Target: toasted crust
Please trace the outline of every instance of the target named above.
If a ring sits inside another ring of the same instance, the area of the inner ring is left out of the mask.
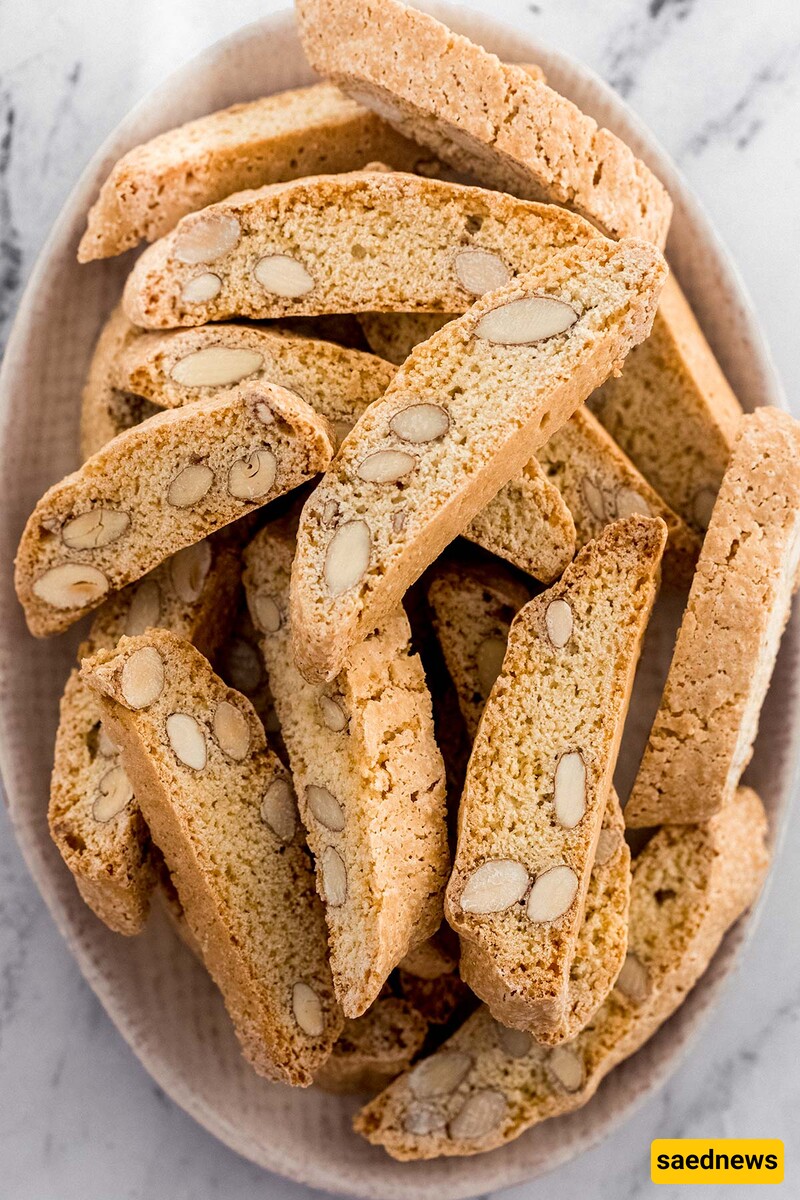
[[[629,939],[631,952],[643,969],[638,1000],[617,987],[587,1027],[570,1043],[550,1051],[505,1032],[483,1007],[437,1052],[440,1065],[450,1065],[450,1079],[458,1076],[456,1054],[463,1056],[466,1068],[459,1083],[450,1092],[420,1100],[422,1066],[400,1078],[356,1116],[355,1130],[400,1160],[474,1154],[502,1146],[541,1121],[579,1108],[589,1101],[608,1071],[639,1049],[677,1008],[706,969],[728,927],[756,900],[769,860],[764,843],[767,819],[757,795],[744,788],[705,826],[662,829],[633,863]],[[457,1119],[471,1100],[472,1129]]]
[[[375,160],[390,162],[399,169],[412,169],[426,154],[374,114],[348,98],[330,83],[321,83],[311,87],[282,92],[215,112],[168,131],[126,153],[114,166],[90,212],[78,252],[80,262],[116,255],[144,240],[151,242],[172,230],[180,218],[239,191],[314,174],[322,168],[333,173],[353,170]]]
[[[156,879],[150,853],[150,835],[131,790],[130,801],[109,819],[98,819],[94,811],[104,780],[121,782],[119,755],[102,731],[100,702],[76,669],[70,676],[61,703],[48,814],[51,835],[87,904],[113,931],[129,935],[138,934],[145,924]],[[228,622],[240,573],[236,541],[222,534],[187,551],[196,562],[192,574],[196,596],[190,601],[176,589],[182,573],[181,561],[167,560],[138,583],[113,596],[97,611],[88,636],[78,652],[81,658],[102,649],[112,649],[124,634],[159,624],[192,641],[207,655],[213,652]]]
[[[539,1040],[556,1040],[568,1026],[570,977],[584,915],[585,901],[644,631],[655,599],[666,532],[661,520],[632,516],[607,528],[600,539],[584,548],[558,584],[524,607],[512,625],[506,656],[483,713],[471,757],[460,809],[458,847],[445,905],[448,922],[461,934],[461,975],[503,1023],[531,1031]],[[492,863],[509,863],[521,881],[518,895],[486,909],[467,904],[467,885]],[[553,869],[571,873],[574,890],[553,916],[535,915],[529,910],[540,879]],[[580,761],[579,809],[559,810],[555,782],[563,758]],[[566,636],[551,640],[552,605],[570,612]]]
[[[613,237],[638,236],[664,246],[673,205],[664,187],[624,143],[522,67],[510,66],[426,14],[391,0],[299,0],[296,6],[302,43],[312,66],[410,137],[422,143],[455,169],[472,173],[486,185],[529,198],[566,204]]]
[[[359,645],[333,686],[321,687],[305,682],[291,661],[288,603],[294,540],[287,530],[272,524],[256,537],[246,552],[245,586],[252,618],[260,631],[261,644],[290,761],[302,817],[317,864],[319,891],[326,904],[334,985],[346,1017],[361,1016],[377,998],[391,971],[413,947],[433,934],[441,923],[443,893],[449,867],[446,825],[444,766],[434,739],[430,699],[419,657],[410,653],[410,629],[401,609]],[[336,887],[335,867],[343,874],[344,886]]]
[[[314,894],[314,879],[299,829],[282,841],[262,814],[262,801],[273,784],[286,781],[286,770],[266,747],[263,730],[249,701],[219,681],[202,655],[186,642],[162,629],[133,638],[124,638],[114,651],[101,651],[82,665],[82,676],[97,692],[110,736],[120,745],[123,765],[132,781],[144,815],[173,878],[191,932],[201,949],[205,963],[221,990],[246,1057],[260,1074],[300,1086],[307,1086],[329,1053],[343,1025],[327,965],[324,920]],[[124,672],[135,656],[144,654],[161,662],[160,690],[148,691],[129,708]],[[245,732],[245,744],[229,750],[218,720],[222,704],[238,713],[237,733]],[[192,756],[180,758],[181,741],[170,723],[177,714],[193,726]]]
[[[160,413],[116,438],[81,467],[45,493],[27,523],[17,554],[15,583],[31,632],[40,637],[62,631],[101,603],[108,593],[140,578],[166,556],[196,542],[313,476],[327,464],[334,449],[329,424],[295,394],[263,382],[232,389],[182,409]],[[204,492],[188,503],[183,495],[170,503],[171,485],[187,469],[203,471]],[[59,581],[57,597],[50,573],[68,568],[89,582],[67,588]],[[101,528],[80,531],[80,546],[72,534],[75,520],[97,511]]]
[[[715,506],[680,629],[664,693],[626,810],[626,821],[631,827],[707,820],[732,794],[751,755],[762,706],[789,611],[800,559],[800,423],[778,409],[762,408],[742,419],[738,439]]]
[[[309,679],[327,680],[336,676],[351,647],[392,609],[419,574],[576,410],[597,383],[620,364],[629,348],[648,334],[665,270],[660,253],[647,243],[596,240],[590,245],[550,256],[546,267],[480,299],[465,316],[452,322],[413,352],[381,399],[362,417],[303,510],[292,582],[292,619],[295,657]],[[529,345],[496,344],[483,336],[483,320],[506,306],[541,295],[566,297],[581,316],[567,332]],[[326,579],[330,549],[342,526],[366,527],[367,563],[360,577],[333,593]],[[406,446],[414,465],[400,486],[363,481],[358,472],[368,455]],[[400,414],[411,406],[438,403],[441,436],[422,444],[405,442],[391,431]]]
[[[299,315],[382,310],[464,312],[473,301],[480,285],[459,276],[459,253],[480,250],[490,254],[506,277],[543,265],[553,251],[598,239],[598,233],[588,222],[556,206],[531,203],[497,192],[407,174],[373,170],[335,176],[325,175],[241,193],[182,220],[174,231],[142,253],[126,283],[122,305],[131,321],[149,328],[198,325],[242,315],[259,319]],[[259,282],[256,265],[275,256],[292,259],[305,275],[278,293]],[[225,232],[224,247],[210,251],[209,261],[181,262],[187,240],[213,225]],[[184,300],[184,286],[198,276],[212,274],[221,282],[214,298],[203,303]]]

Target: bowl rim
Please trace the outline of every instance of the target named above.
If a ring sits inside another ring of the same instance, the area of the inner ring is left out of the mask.
[[[381,1190],[353,1192],[353,1182],[344,1173],[332,1178],[329,1163],[285,1158],[278,1146],[271,1157],[244,1143],[233,1119],[225,1122],[173,1073],[119,1007],[116,997],[109,993],[104,974],[63,907],[47,861],[39,853],[12,792],[7,792],[9,814],[21,852],[42,896],[83,975],[114,1024],[154,1080],[180,1106],[211,1133],[248,1159],[289,1179],[337,1194],[401,1200],[419,1196],[420,1180],[414,1175],[407,1184],[389,1184]],[[125,149],[141,139],[130,134],[144,118],[156,119],[163,98],[170,97],[197,73],[212,69],[220,57],[262,35],[294,28],[294,13],[287,8],[246,25],[207,47],[145,94],[107,136],[81,172],[41,248],[22,294],[0,368],[0,444],[5,445],[14,389],[13,378],[31,333],[38,291],[53,256],[72,250],[72,232],[77,214],[85,215],[111,165]],[[652,133],[596,73],[567,54],[541,43],[533,34],[511,30],[507,23],[443,0],[416,0],[416,5],[442,19],[456,30],[467,21],[471,38],[490,45],[497,37],[522,37],[530,55],[547,67],[576,72],[629,125],[635,149],[656,165],[656,172],[672,194],[681,196],[684,212],[708,247],[736,297],[767,392],[776,406],[789,407],[749,295],[735,264],[697,197]],[[682,1027],[675,1045],[644,1085],[634,1092],[610,1119],[574,1142],[568,1139],[547,1165],[502,1173],[498,1159],[504,1151],[459,1160],[461,1171],[435,1183],[441,1200],[454,1200],[517,1184],[549,1172],[596,1144],[621,1124],[675,1071],[717,1000],[744,943],[754,935],[767,889],[753,910],[729,932],[706,978],[706,1003]],[[800,778],[800,711],[786,719],[795,767],[781,796],[773,833],[778,846],[785,831],[788,801]],[[13,777],[4,711],[0,711],[0,772],[5,780]],[[478,1163],[496,1162],[499,1178],[491,1183]],[[800,653],[795,653],[791,664],[796,678],[800,671]]]

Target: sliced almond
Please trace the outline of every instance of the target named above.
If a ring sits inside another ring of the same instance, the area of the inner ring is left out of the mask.
[[[414,1136],[426,1136],[444,1127],[446,1123],[446,1117],[432,1106],[412,1101],[405,1110],[403,1121],[403,1127],[406,1132]]]
[[[188,713],[173,713],[167,718],[166,725],[167,736],[173,751],[178,759],[186,766],[199,771],[204,769],[207,761],[207,749],[204,731],[196,719]]]
[[[455,1091],[467,1076],[473,1065],[473,1060],[470,1055],[462,1052],[444,1050],[424,1059],[415,1066],[408,1076],[408,1085],[415,1098],[421,1100],[448,1095]]]
[[[344,523],[335,532],[328,545],[324,566],[324,578],[329,591],[334,597],[357,585],[363,576],[369,564],[371,550],[371,539],[369,527],[363,519]]]
[[[216,298],[222,288],[222,279],[216,273],[206,272],[187,280],[182,289],[181,296],[184,303],[191,304],[200,304],[207,303]]]
[[[255,597],[253,605],[255,618],[261,630],[267,633],[275,633],[281,628],[282,620],[279,606],[272,596],[264,594],[259,594]]]
[[[252,349],[231,347],[217,345],[203,348],[192,353],[177,362],[171,372],[171,378],[179,384],[190,387],[221,387],[233,385],[263,368],[263,355]]]
[[[344,732],[348,726],[348,718],[341,704],[328,695],[322,694],[319,699],[319,705],[324,725],[333,732]]]
[[[593,480],[588,476],[584,476],[581,483],[581,488],[584,499],[589,510],[596,520],[603,522],[606,520],[605,502],[603,494],[601,490]]]
[[[392,516],[392,528],[395,533],[400,534],[406,526],[407,514],[408,511],[406,506],[403,506],[395,511]]]
[[[707,529],[710,523],[717,496],[717,490],[711,487],[702,487],[695,494],[692,503],[692,509],[695,521],[702,529]]]
[[[578,320],[578,314],[571,305],[557,298],[540,294],[534,294],[526,297],[510,301],[491,310],[478,321],[474,331],[476,337],[494,344],[505,345],[531,345],[565,332]]]
[[[238,244],[241,233],[240,223],[235,216],[217,211],[207,210],[184,218],[179,224],[173,250],[173,257],[182,263],[193,264],[212,262],[234,250]]]
[[[395,482],[409,474],[418,465],[415,456],[402,451],[390,450],[381,450],[370,455],[362,461],[357,470],[359,477],[367,482],[386,483]]]
[[[297,982],[293,985],[292,994],[292,1008],[295,1019],[301,1030],[310,1037],[320,1037],[324,1030],[324,1021],[322,1005],[318,995],[306,982]]]
[[[64,544],[71,549],[80,550],[97,549],[117,541],[130,527],[130,517],[127,512],[103,508],[95,508],[80,514],[64,524],[61,531],[61,537]]]
[[[448,1130],[450,1137],[453,1141],[473,1141],[486,1137],[500,1125],[507,1115],[508,1105],[505,1097],[499,1091],[492,1089],[485,1089],[471,1094],[458,1113],[449,1123]]]
[[[506,1054],[515,1058],[525,1057],[529,1054],[533,1046],[533,1039],[531,1034],[526,1031],[510,1028],[496,1022],[498,1042]]]
[[[633,952],[628,952],[615,985],[627,998],[637,1004],[643,1003],[650,996],[652,989],[652,983],[648,969]]]
[[[324,506],[321,519],[324,526],[329,527],[335,524],[340,512],[340,506],[338,502],[331,499],[326,502]]]
[[[335,848],[328,846],[323,852],[321,859],[323,896],[328,906],[333,907],[338,907],[344,904],[347,898],[347,874],[344,862]]]
[[[109,589],[108,579],[100,570],[87,564],[64,563],[46,571],[33,582],[32,589],[37,598],[57,609],[72,609],[81,608],[100,599]]]
[[[277,472],[277,461],[274,454],[266,449],[261,449],[236,460],[231,466],[228,477],[228,491],[235,498],[248,501],[260,500],[267,495],[274,483]]]
[[[153,579],[144,579],[135,589],[127,614],[125,628],[125,634],[129,636],[137,636],[158,625],[161,614],[161,593],[158,583]]]
[[[575,1051],[567,1046],[561,1045],[552,1049],[546,1059],[547,1069],[561,1087],[568,1092],[578,1092],[584,1084],[585,1074],[583,1061]]]
[[[614,829],[601,829],[598,840],[596,852],[594,861],[596,865],[604,865],[609,862],[616,854],[620,848],[624,839],[619,831]]]
[[[151,646],[146,646],[135,651],[126,661],[120,674],[120,690],[123,698],[128,707],[135,711],[149,706],[161,695],[165,681],[164,663],[157,649]]]
[[[97,794],[92,806],[92,814],[95,820],[100,823],[107,823],[123,811],[134,798],[134,790],[124,769],[120,766],[115,766],[104,774],[99,781]]]
[[[316,821],[332,832],[340,832],[344,829],[345,821],[344,812],[339,802],[328,789],[315,785],[306,786],[306,802],[311,813]]]
[[[644,498],[632,488],[622,487],[616,491],[615,502],[616,515],[619,520],[634,515],[651,516],[650,506]]]
[[[509,267],[497,253],[478,248],[464,248],[457,253],[454,260],[455,273],[461,286],[474,295],[482,295],[487,292],[503,286],[510,281],[511,275]]]
[[[293,840],[297,826],[297,808],[293,789],[289,779],[277,778],[269,785],[262,800],[260,812],[262,818],[279,840],[287,844]]]
[[[586,770],[584,760],[579,752],[570,752],[562,755],[556,768],[554,780],[554,805],[557,820],[562,827],[569,829],[575,828],[579,824],[586,812]]]
[[[212,556],[211,546],[206,539],[180,550],[173,555],[170,561],[170,575],[173,586],[179,598],[186,603],[193,603],[198,600],[203,590],[207,576],[211,566]]]
[[[461,894],[460,905],[464,912],[483,914],[502,912],[511,907],[522,899],[530,883],[528,871],[521,863],[508,859],[486,861],[470,875]]]
[[[296,259],[288,255],[269,255],[261,258],[254,268],[254,276],[262,287],[270,293],[287,298],[295,298],[305,295],[315,287],[314,279],[302,264]]]
[[[549,640],[555,648],[563,648],[569,640],[573,631],[573,613],[570,605],[564,599],[557,599],[550,602],[545,613],[545,624]]]
[[[214,474],[210,467],[201,463],[189,464],[173,478],[168,488],[167,497],[168,503],[174,507],[182,508],[191,506],[203,499],[210,489],[214,481]]]
[[[507,639],[495,636],[486,639],[479,644],[476,653],[476,659],[477,673],[482,695],[487,698],[501,671],[507,647]]]
[[[104,757],[112,757],[118,754],[118,747],[112,742],[105,729],[101,724],[98,733],[97,752]]]
[[[240,709],[228,701],[222,701],[216,708],[212,723],[215,736],[222,751],[236,761],[242,761],[249,752],[251,740],[251,731],[249,722]]]
[[[424,403],[411,405],[397,412],[390,420],[389,427],[400,439],[413,444],[424,444],[440,439],[449,431],[450,419],[447,412],[441,405]]]
[[[578,890],[578,879],[574,871],[565,864],[560,864],[538,875],[531,890],[527,904],[527,915],[530,920],[538,923],[551,922],[559,919],[566,913],[574,901]]]

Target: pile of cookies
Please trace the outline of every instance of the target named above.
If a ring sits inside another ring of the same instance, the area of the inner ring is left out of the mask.
[[[50,831],[88,906],[118,934],[140,935],[156,898],[221,990],[245,1056],[261,1075],[283,1083],[373,1094],[354,1122],[358,1132],[402,1160],[475,1153],[503,1145],[539,1122],[587,1103],[606,1074],[653,1035],[703,973],[727,929],[756,898],[767,868],[763,805],[739,780],[748,761],[800,564],[800,425],[777,409],[744,416],[662,255],[672,207],[664,187],[626,146],[549,87],[536,66],[511,66],[397,0],[298,0],[299,31],[310,62],[327,81],[211,114],[128,152],[103,185],[78,251],[82,262],[118,254],[147,240],[96,346],[82,402],[82,466],[43,495],[24,530],[16,563],[16,587],[33,635],[51,636],[94,614],[63,697],[50,800]],[[641,648],[663,576],[663,588],[689,594],[660,706],[624,813],[612,781]]]

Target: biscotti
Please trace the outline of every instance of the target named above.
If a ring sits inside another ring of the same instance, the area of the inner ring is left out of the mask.
[[[391,0],[300,0],[296,3],[301,41],[312,66],[359,102],[365,104],[407,136],[429,147],[437,157],[500,191],[569,206],[613,237],[636,236],[664,245],[673,206],[665,188],[623,142],[582,112],[577,106],[519,67],[508,65],[428,15]]]
[[[70,676],[61,702],[48,814],[51,835],[87,904],[113,931],[131,936],[140,932],[146,920],[155,881],[149,833],[134,797],[132,785],[119,761],[119,754],[102,726],[99,700],[75,669]],[[155,626],[167,627],[196,644],[205,654],[211,654],[222,637],[229,618],[240,575],[238,543],[223,533],[179,552],[142,579],[106,601],[96,613],[87,639],[80,647],[79,658],[114,646],[124,634],[135,635]]]
[[[196,542],[310,478],[325,467],[334,449],[329,424],[294,393],[263,382],[235,388],[177,410],[160,413],[114,439],[81,467],[45,493],[27,523],[17,554],[15,583],[31,632],[40,637],[62,631],[102,602],[108,593],[136,580],[170,554]]]
[[[626,821],[631,827],[707,820],[731,796],[752,753],[761,707],[768,687],[782,632],[787,621],[800,558],[800,424],[783,411],[766,407],[744,417],[713,513],[689,596],[661,702],[626,810]]]
[[[769,862],[764,842],[766,823],[762,805],[754,792],[743,788],[706,826],[662,828],[633,863],[629,939],[631,952],[615,989],[587,1027],[570,1043],[547,1051],[526,1034],[500,1026],[483,1007],[431,1058],[423,1060],[359,1113],[354,1128],[400,1160],[478,1153],[501,1146],[542,1121],[585,1105],[609,1071],[640,1048],[676,1009],[706,969],[728,927],[755,901]]]
[[[615,523],[581,551],[560,582],[524,607],[512,625],[503,666],[484,709],[468,769],[460,810],[458,847],[446,899],[447,922],[461,935],[461,976],[505,1024],[532,1031],[539,1039],[553,1037],[567,1019],[570,978],[591,874],[643,636],[655,598],[666,531],[661,520],[635,516]]]
[[[99,334],[93,353],[82,394],[80,437],[81,461],[88,458],[113,437],[153,415],[158,409],[140,397],[125,393],[116,388],[112,380],[114,366],[126,345],[141,335],[141,331],[128,320],[118,305],[113,311]]]
[[[412,582],[573,413],[602,379],[619,367],[630,347],[647,336],[666,269],[660,253],[648,243],[596,241],[550,256],[545,267],[482,297],[463,317],[451,322],[413,352],[380,400],[369,406],[303,510],[292,578],[292,620],[295,657],[308,679],[331,680],[363,634],[393,609]]]
[[[393,367],[376,356],[342,347],[334,343],[287,333],[231,323],[161,334],[136,332],[126,337],[126,346],[112,353],[110,335],[105,332],[100,338],[84,396],[82,416],[82,445],[85,458],[95,452],[112,437],[160,409],[176,407],[215,395],[220,389],[246,383],[266,381],[292,390],[331,422],[338,444],[370,402],[382,394],[394,375]],[[116,313],[108,327],[120,321]]]
[[[478,295],[508,283],[514,274],[543,266],[553,252],[600,238],[591,224],[556,206],[537,204],[483,189],[400,173],[365,171],[336,176],[325,175],[239,194],[183,219],[175,230],[143,252],[126,283],[122,306],[133,323],[150,328],[197,325],[239,316],[261,319],[295,315],[382,310],[464,312]]]
[[[142,240],[153,241],[171,230],[181,217],[242,190],[316,174],[322,169],[332,173],[354,170],[374,160],[391,162],[396,168],[411,170],[429,156],[369,110],[349,99],[329,82],[280,93],[218,111],[166,132],[127,152],[113,167],[89,213],[87,226],[78,250],[79,262],[120,254]]]
[[[408,1001],[394,996],[384,996],[377,999],[367,1012],[355,1019],[347,1020],[330,1056],[317,1073],[314,1082],[325,1091],[340,1094],[375,1093],[408,1068],[422,1049],[428,1027],[427,1021]]]
[[[260,722],[246,699],[223,684],[200,653],[187,642],[161,629],[133,638],[124,638],[115,650],[101,651],[83,663],[82,676],[98,693],[108,734],[121,749],[122,763],[133,784],[142,811],[170,871],[193,936],[201,948],[204,962],[221,991],[246,1057],[261,1075],[305,1087],[328,1056],[343,1024],[328,967],[324,921],[286,770],[267,748]]]
[[[294,540],[286,527],[267,526],[247,548],[244,580],[251,616],[261,635],[261,644],[311,850],[316,858],[319,891],[324,901],[329,930],[334,987],[346,1017],[361,1016],[377,998],[390,973],[411,948],[432,935],[441,924],[443,892],[449,868],[446,826],[444,766],[434,740],[431,705],[419,656],[411,654],[409,624],[401,609],[378,627],[353,652],[341,674],[327,688],[307,683],[294,666],[290,650],[289,589]]]
[[[659,494],[691,526],[701,533],[707,528],[714,502],[725,471],[743,410],[725,378],[674,276],[670,276],[663,290],[650,337],[630,355],[621,376],[610,379],[588,399],[588,406]]]

